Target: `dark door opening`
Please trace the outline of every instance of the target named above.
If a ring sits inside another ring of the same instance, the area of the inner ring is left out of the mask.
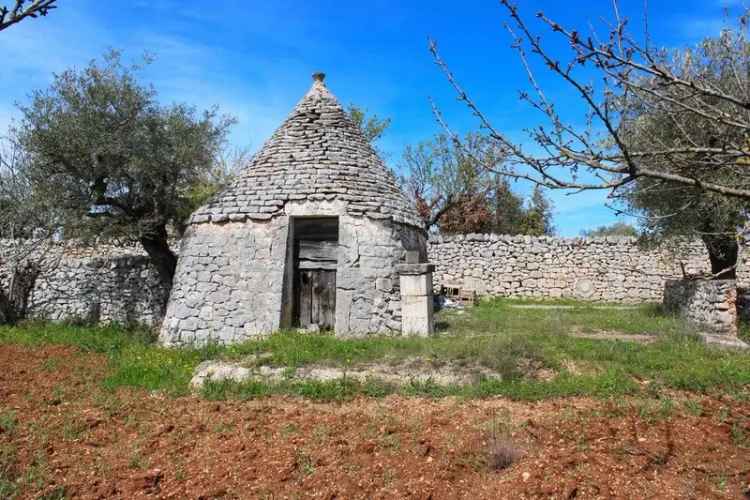
[[[334,329],[335,321],[336,289],[336,269],[338,257],[338,217],[311,217],[309,218],[295,218],[293,223],[294,237],[294,325],[303,328],[318,328],[322,330]]]

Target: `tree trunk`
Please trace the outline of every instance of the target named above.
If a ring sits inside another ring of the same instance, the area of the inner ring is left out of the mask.
[[[155,233],[140,238],[140,242],[149,257],[156,268],[161,280],[168,291],[171,291],[172,284],[177,262],[177,258],[170,248],[168,242],[166,227],[162,226],[155,231]]]
[[[739,249],[738,244],[735,238],[723,235],[705,235],[701,238],[704,243],[708,251],[711,264],[711,273],[715,275],[715,279],[736,279],[736,268]]]
[[[22,266],[18,265],[13,269],[7,293],[0,288],[0,324],[14,324],[26,318],[28,306],[28,300],[37,278],[40,272],[40,267],[35,263],[31,262],[27,262]]]

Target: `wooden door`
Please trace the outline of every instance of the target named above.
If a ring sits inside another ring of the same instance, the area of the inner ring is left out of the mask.
[[[329,241],[303,240],[297,240],[296,245],[295,279],[296,285],[297,324],[304,329],[315,324],[322,330],[333,329],[335,324],[336,282],[337,243]]]
[[[322,330],[332,330],[335,324],[336,280],[336,270],[308,269],[299,271],[299,295],[298,299],[299,309],[299,324],[302,329],[316,324]]]

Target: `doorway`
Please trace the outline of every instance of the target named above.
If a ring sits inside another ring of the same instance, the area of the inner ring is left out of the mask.
[[[293,221],[294,275],[294,303],[293,316],[294,326],[308,329],[333,330],[335,323],[336,289],[336,270],[338,258],[338,217],[295,217]]]

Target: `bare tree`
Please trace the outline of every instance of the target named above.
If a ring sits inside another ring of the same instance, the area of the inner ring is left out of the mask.
[[[407,146],[403,152],[401,169],[405,174],[401,179],[402,186],[415,203],[416,209],[422,219],[426,230],[439,226],[443,231],[450,225],[452,232],[482,232],[492,221],[489,193],[495,185],[494,180],[482,166],[494,167],[502,161],[502,157],[488,139],[478,134],[469,134],[456,143],[448,136],[443,134],[436,136],[431,140]]]
[[[15,24],[16,24],[27,18],[36,18],[40,16],[46,16],[51,10],[56,8],[56,0],[17,0],[10,6],[0,5],[0,31],[4,30]]]
[[[41,261],[44,260],[45,246],[54,228],[54,213],[39,200],[31,195],[31,184],[25,173],[25,167],[28,157],[13,136],[10,134],[0,139],[0,211],[3,215],[0,221],[0,323],[14,323],[25,318],[27,313],[29,297],[42,268]]]
[[[603,37],[564,27],[541,13],[536,14],[539,24],[569,47],[568,56],[561,60],[534,30],[511,0],[500,0],[511,18],[506,26],[530,82],[531,92],[521,92],[520,97],[543,115],[547,123],[529,131],[535,150],[510,139],[496,128],[463,88],[440,55],[436,43],[431,41],[429,50],[462,101],[478,119],[483,130],[501,146],[507,156],[501,173],[514,178],[524,179],[549,188],[580,190],[605,189],[616,197],[623,187],[645,177],[750,201],[750,148],[747,140],[750,129],[750,52],[747,33],[749,15],[740,16],[721,38],[727,49],[719,70],[726,72],[720,79],[705,70],[712,67],[699,58],[700,51],[685,50],[671,51],[655,47],[648,35],[648,23],[644,12],[644,35],[639,38],[631,34],[627,19],[620,16],[618,2],[614,1],[614,20]],[[637,103],[645,109],[666,110],[674,127],[692,119],[702,122],[701,131],[677,128],[679,140],[664,145],[656,141],[644,148],[642,143],[630,144],[625,135],[631,123],[622,102]],[[532,56],[569,86],[586,106],[585,127],[576,126],[580,121],[565,118],[537,82]],[[446,130],[450,130],[437,107],[433,105],[437,117]]]

